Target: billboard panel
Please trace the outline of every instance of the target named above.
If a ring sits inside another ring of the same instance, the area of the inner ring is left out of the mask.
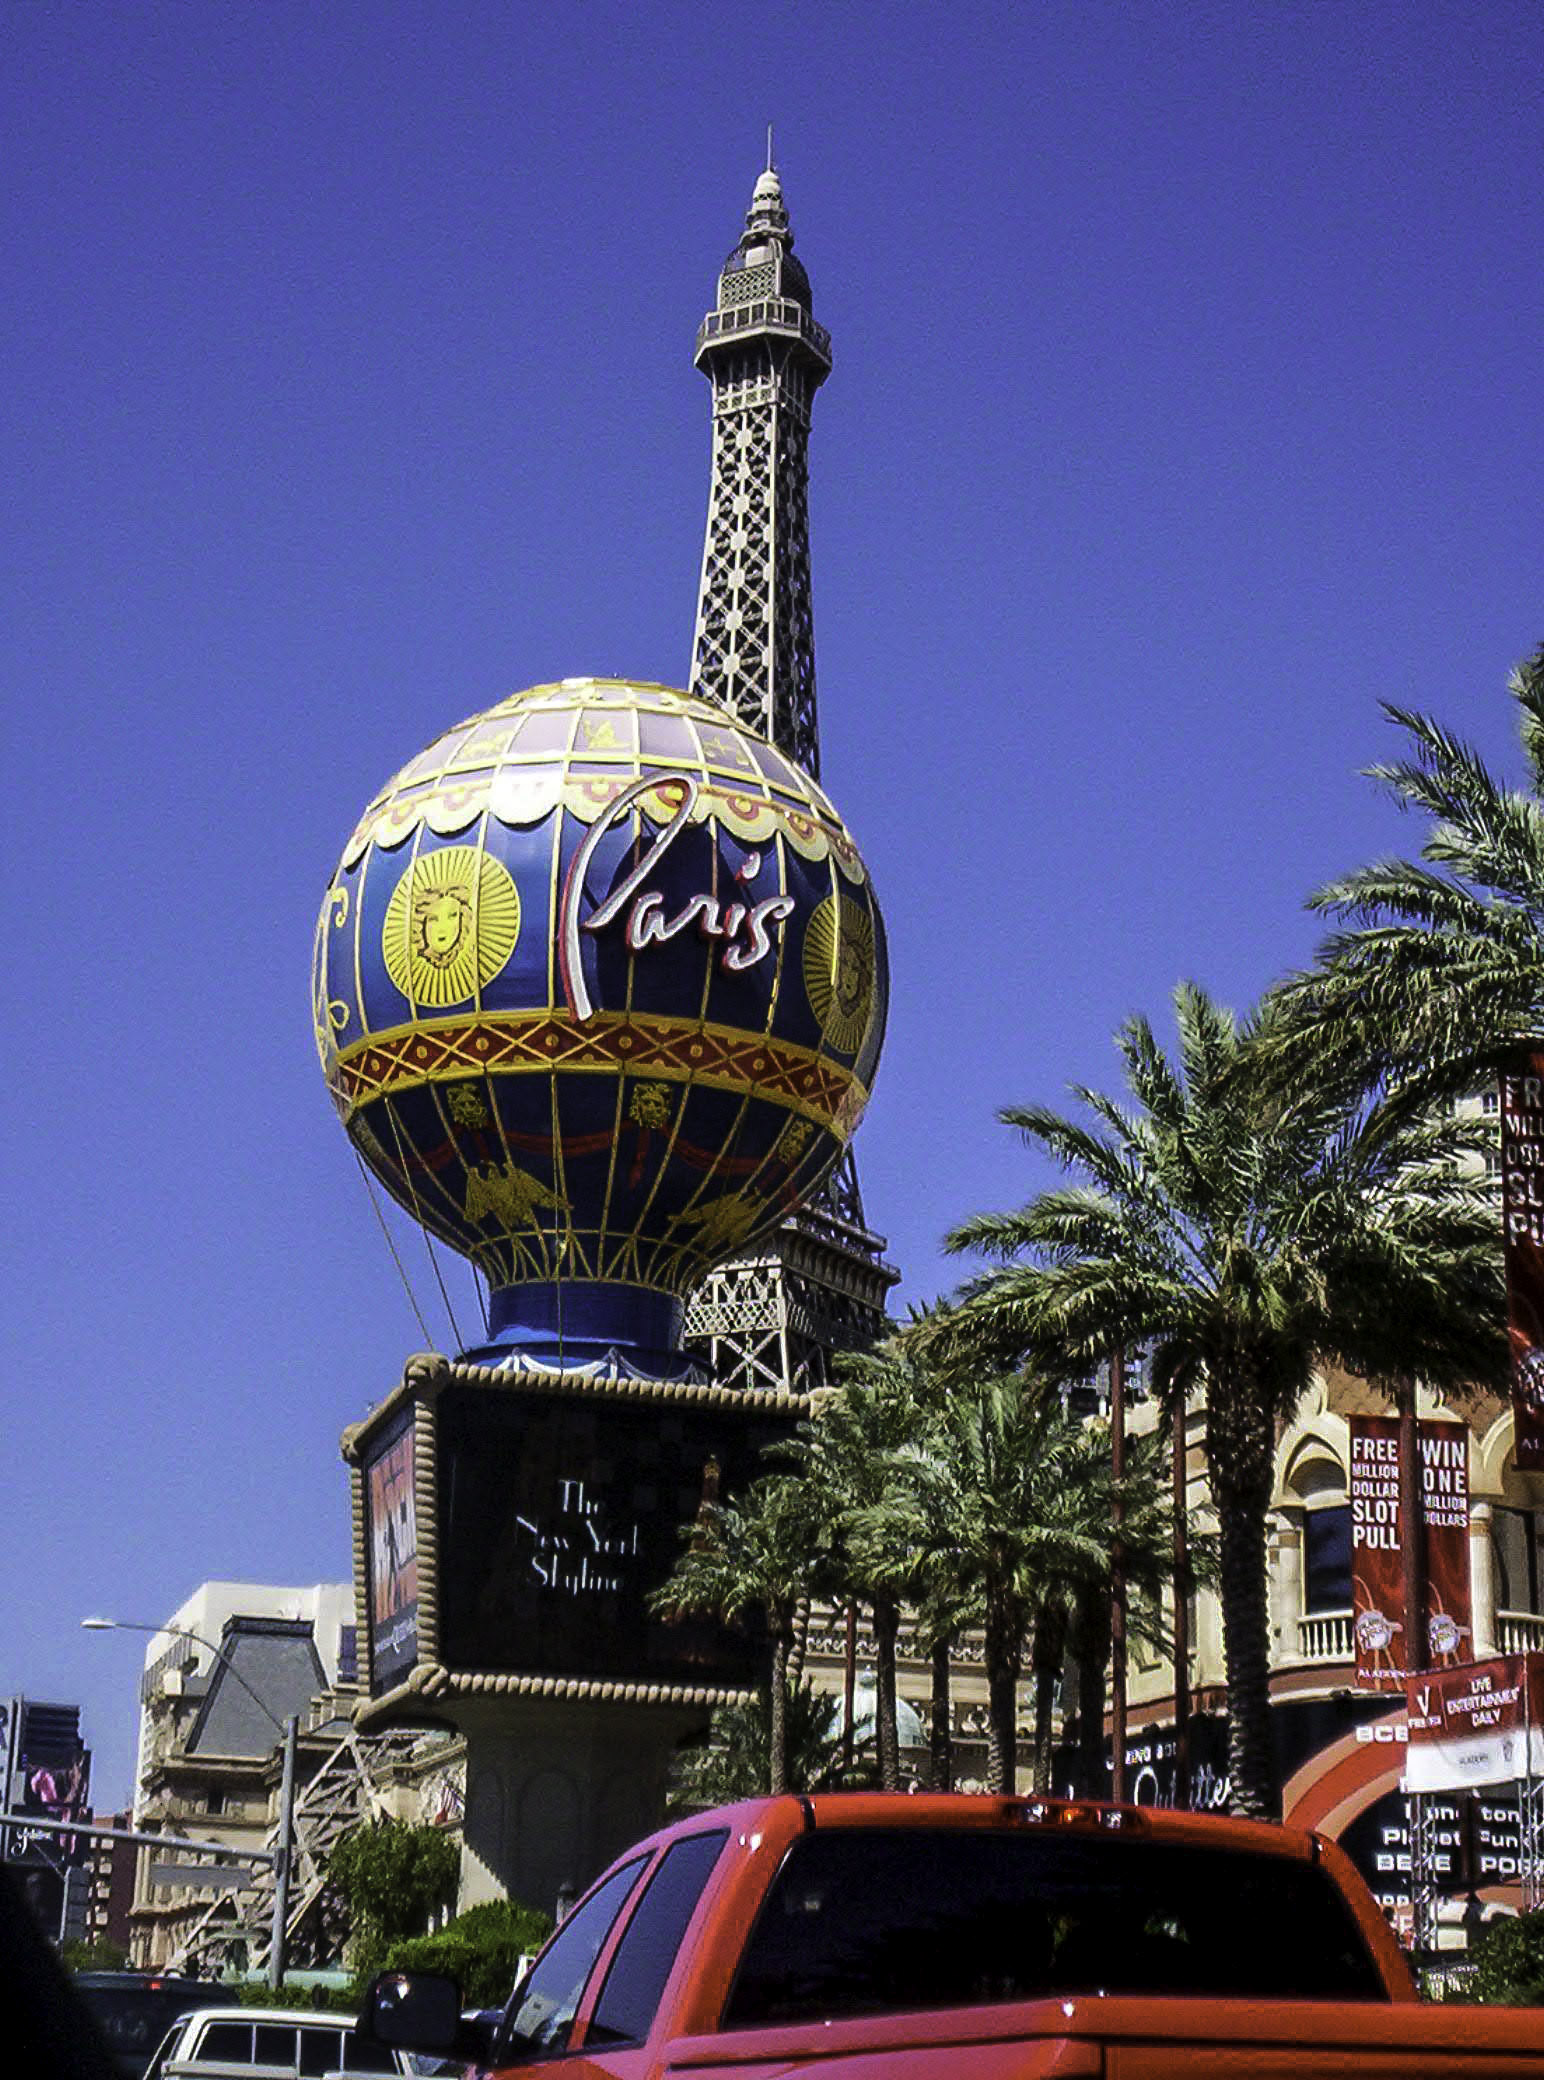
[[[1531,1053],[1501,1079],[1501,1150],[1504,1241],[1517,1465],[1525,1469],[1544,1468],[1544,1053]]]
[[[418,1608],[416,1492],[414,1481],[415,1414],[409,1408],[378,1443],[363,1466],[368,1604],[370,1627],[370,1688],[375,1696],[402,1681],[418,1659]]]
[[[666,1582],[682,1549],[681,1530],[720,1489],[733,1495],[760,1472],[760,1446],[788,1434],[792,1418],[759,1417],[737,1407],[457,1386],[438,1398],[439,1659],[447,1668],[668,1685],[749,1688],[764,1672],[757,1621],[733,1628],[704,1617],[671,1621],[649,1610],[649,1594]]]
[[[1394,1416],[1355,1416],[1349,1419],[1351,1488],[1354,1631],[1358,1688],[1402,1691],[1411,1672],[1405,1629],[1403,1570],[1404,1525],[1400,1503],[1399,1421]],[[1460,1422],[1422,1421],[1417,1427],[1421,1465],[1427,1588],[1427,1661],[1433,1667],[1453,1666],[1465,1656],[1471,1636],[1469,1564],[1468,1432]]]

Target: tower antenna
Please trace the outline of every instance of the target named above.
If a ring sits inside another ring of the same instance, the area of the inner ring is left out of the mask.
[[[775,172],[773,144],[773,125],[769,122],[767,129],[767,147],[766,172]]]

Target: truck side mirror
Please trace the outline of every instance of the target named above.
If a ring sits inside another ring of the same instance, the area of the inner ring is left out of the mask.
[[[377,1975],[370,1983],[359,2018],[358,2033],[363,2039],[393,2048],[449,2056],[457,2050],[461,2026],[460,1990],[455,1978],[436,1973],[389,1971]]]

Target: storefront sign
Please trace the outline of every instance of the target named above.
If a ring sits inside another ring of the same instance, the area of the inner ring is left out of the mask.
[[[1409,1733],[1405,1785],[1410,1792],[1450,1791],[1517,1781],[1530,1775],[1544,1775],[1544,1653],[1499,1658],[1411,1677],[1409,1684]]]
[[[1532,1053],[1501,1079],[1501,1150],[1504,1238],[1517,1466],[1524,1469],[1544,1467],[1544,1053]]]
[[[1358,1688],[1401,1691],[1410,1672],[1405,1629],[1403,1563],[1404,1530],[1400,1505],[1399,1423],[1396,1417],[1366,1416],[1349,1419],[1354,1629]],[[1468,1651],[1471,1622],[1469,1573],[1468,1434],[1462,1423],[1433,1421],[1419,1423],[1427,1588],[1427,1660],[1433,1668],[1457,1664]]]

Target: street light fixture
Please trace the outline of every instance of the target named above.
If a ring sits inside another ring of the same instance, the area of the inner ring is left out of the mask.
[[[274,1727],[283,1744],[278,1843],[273,1862],[275,1885],[268,1979],[270,1987],[278,1989],[283,1983],[287,1945],[287,1925],[293,1840],[296,1748],[298,1733],[298,1714],[290,1714],[282,1721],[230,1659],[225,1645],[217,1646],[192,1628],[166,1623],[156,1624],[90,1615],[80,1621],[83,1629],[136,1631],[156,1635],[163,1633],[188,1639],[204,1649],[241,1685]]]

